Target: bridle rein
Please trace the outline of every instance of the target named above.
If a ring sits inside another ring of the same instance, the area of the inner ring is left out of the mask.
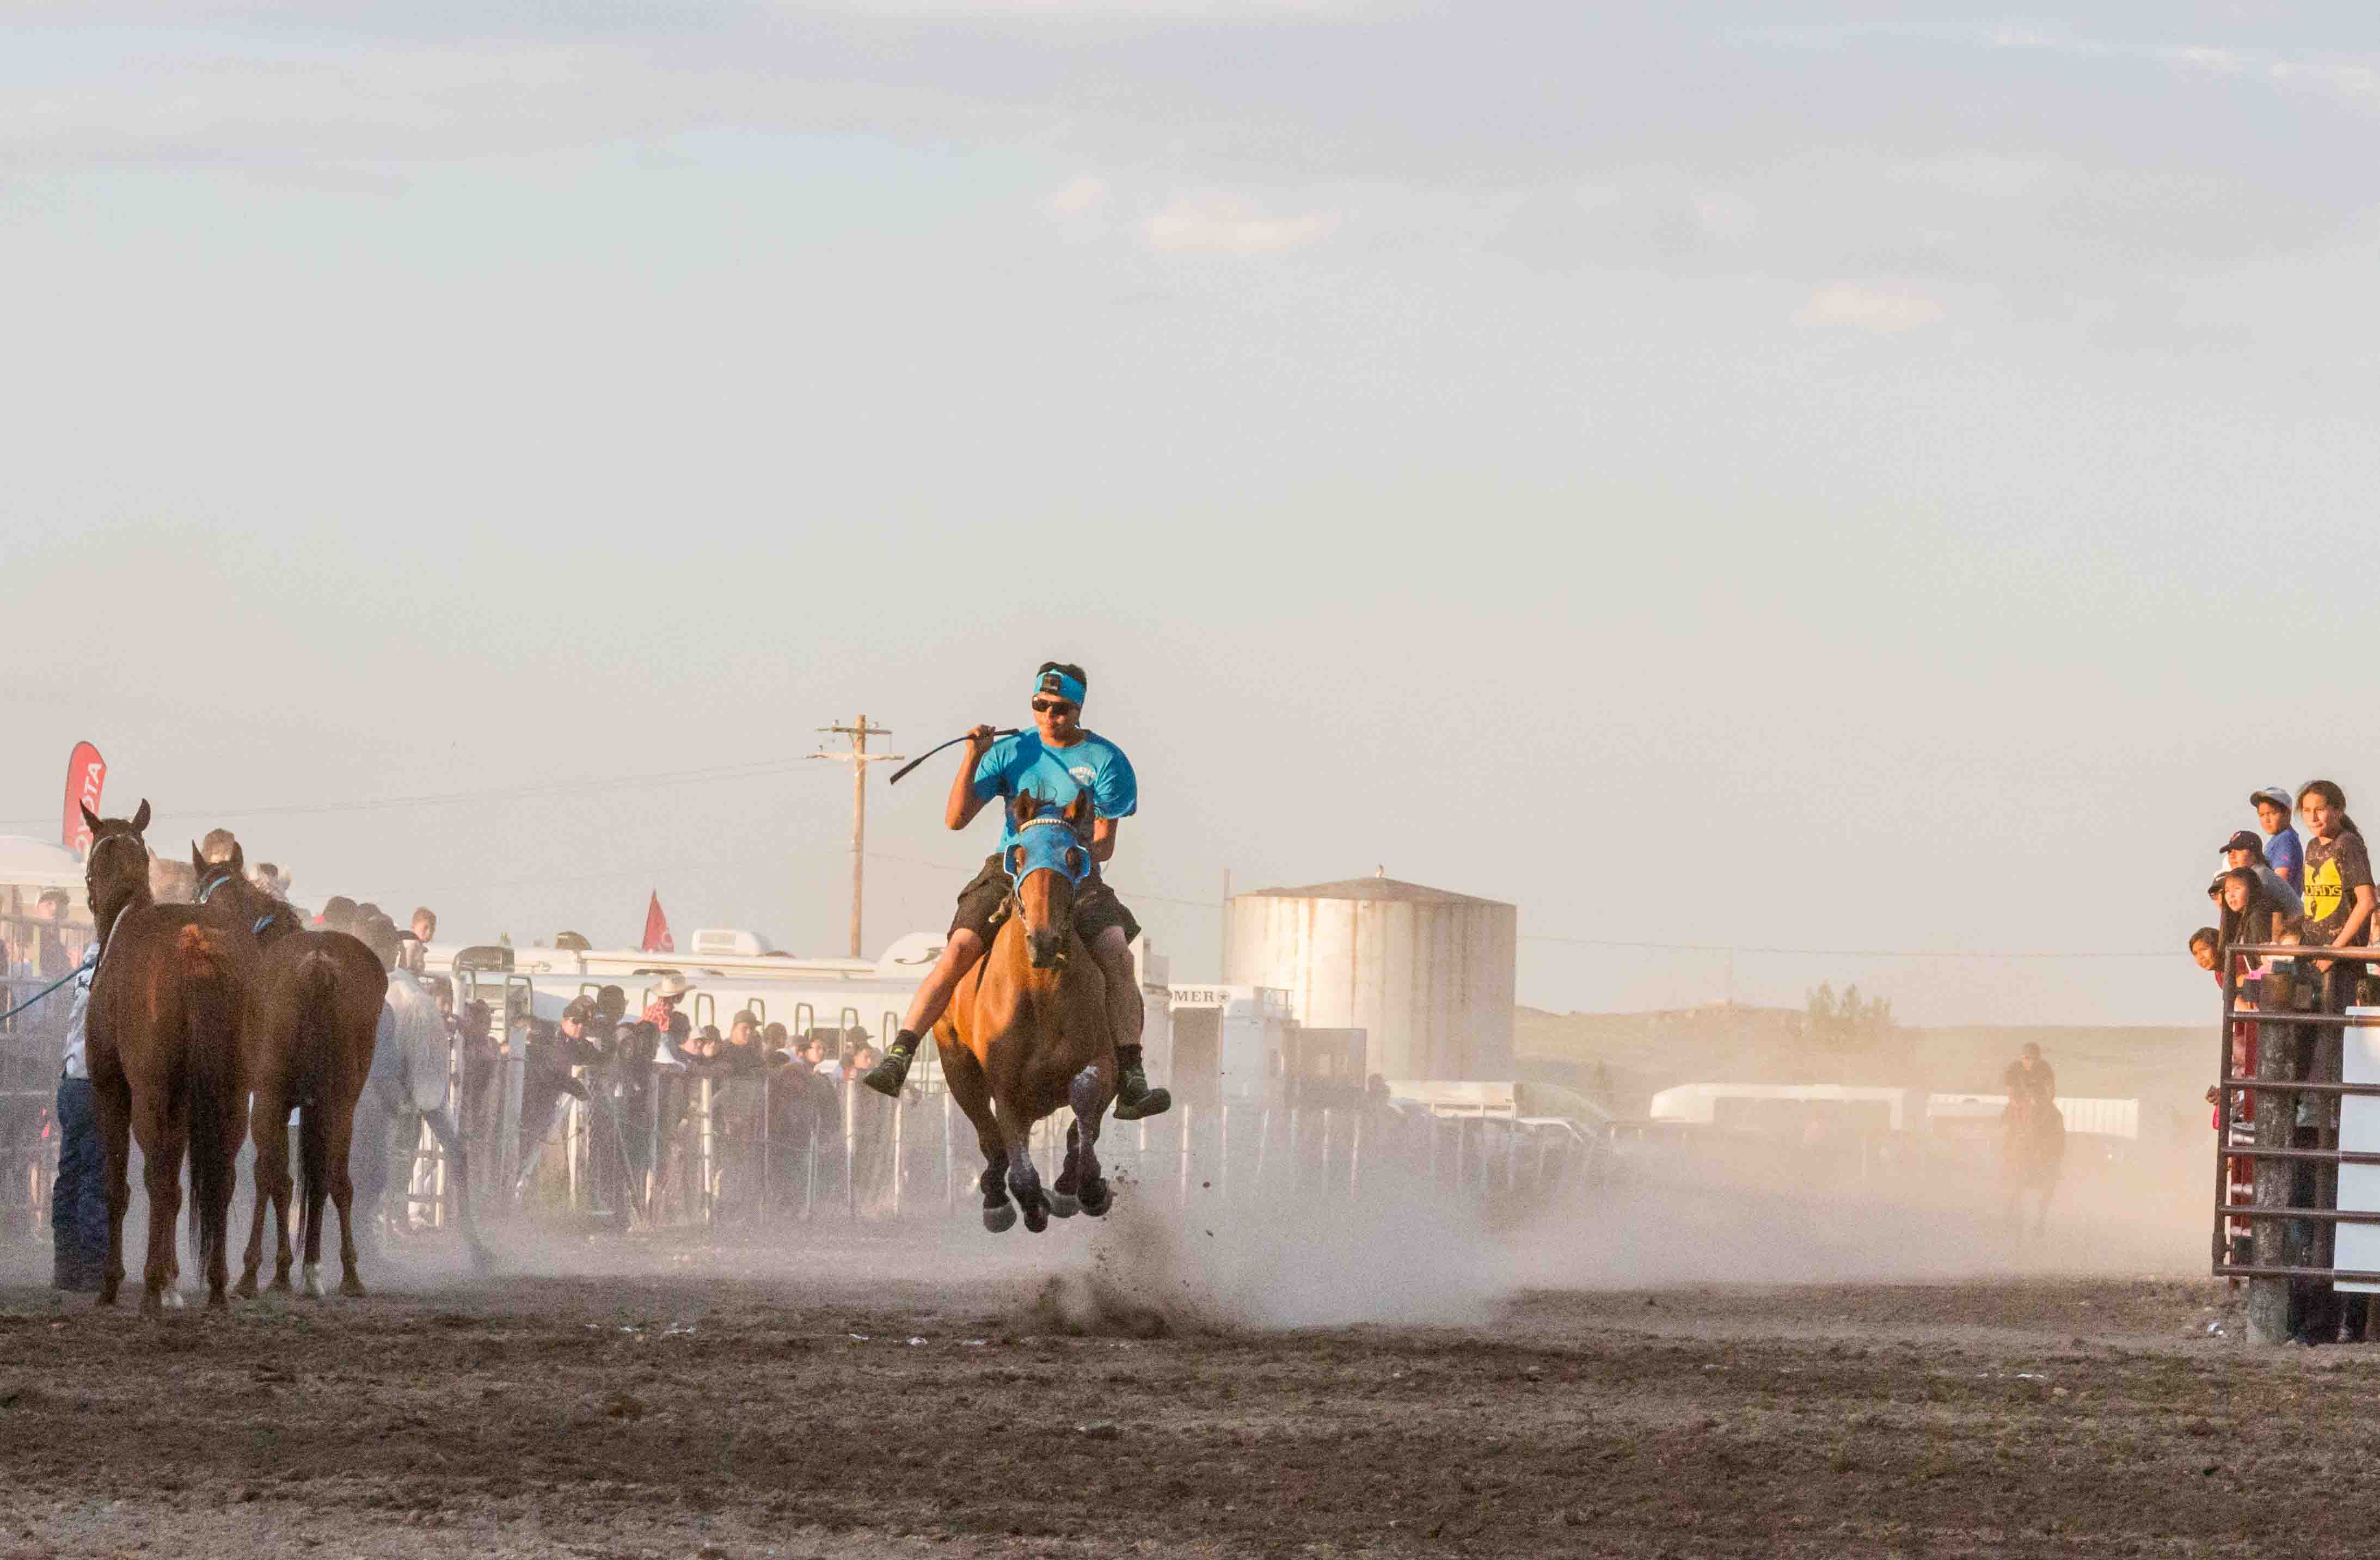
[[[214,892],[240,875],[237,867],[228,863],[217,864],[220,869],[202,880],[193,901],[204,906]],[[250,929],[252,937],[261,937],[264,930],[281,918],[287,906],[276,903],[274,907],[254,922]]]

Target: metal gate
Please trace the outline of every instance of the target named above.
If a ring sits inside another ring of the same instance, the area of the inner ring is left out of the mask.
[[[2341,1166],[2380,1166],[2380,1152],[2343,1150],[2338,1134],[2344,1099],[2380,1096],[2380,1083],[2347,1083],[2340,1079],[2343,1039],[2348,1031],[2380,1025],[2380,1012],[2349,1012],[2357,987],[2380,948],[2325,949],[2331,971],[2317,972],[2302,945],[2239,944],[2219,949],[2223,977],[2218,1044],[2213,1273],[2249,1281],[2248,1325],[2252,1340],[2280,1343],[2290,1336],[2290,1283],[2380,1285],[2380,1272],[2335,1265],[2336,1233],[2340,1224],[2380,1225],[2380,1212],[2338,1208],[2338,1173]],[[2235,1070],[2232,1046],[2242,1025],[2254,1025],[2256,1065],[2252,1078]],[[2258,1006],[2244,1008],[2238,955],[2274,961],[2258,973]],[[2232,1196],[2234,1159],[2252,1167],[2252,1196],[2244,1203]],[[2252,1136],[2234,1141],[2235,1100],[2252,1100]],[[2234,1222],[2246,1227],[2244,1252]]]

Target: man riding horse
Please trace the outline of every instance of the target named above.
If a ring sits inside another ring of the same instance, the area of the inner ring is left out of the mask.
[[[991,802],[1029,794],[1061,808],[1085,789],[1091,793],[1094,819],[1090,851],[1095,864],[1111,859],[1121,821],[1137,811],[1136,778],[1122,749],[1079,724],[1088,680],[1079,665],[1045,661],[1036,673],[1031,707],[1036,730],[996,739],[989,724],[974,728],[946,804],[945,827],[961,831]],[[1002,846],[961,892],[945,949],[913,998],[902,1027],[881,1061],[862,1079],[868,1087],[896,1097],[921,1041],[945,1011],[961,981],[983,956],[1013,903],[1005,853],[1018,841],[1013,810],[1004,807]],[[1117,1058],[1116,1119],[1132,1121],[1169,1110],[1170,1093],[1148,1085],[1142,1063],[1143,1003],[1128,945],[1141,928],[1103,881],[1096,865],[1075,899],[1074,926],[1103,973]]]

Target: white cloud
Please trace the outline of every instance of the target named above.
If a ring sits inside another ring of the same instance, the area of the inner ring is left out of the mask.
[[[2334,56],[2298,61],[2280,61],[2268,66],[2268,75],[2277,82],[2305,85],[2343,99],[2367,101],[2380,99],[2380,69],[2363,59]]]
[[[1938,301],[1901,288],[1841,282],[1827,285],[1812,296],[1793,316],[1794,322],[1805,326],[1847,328],[1880,334],[1897,334],[1940,322],[1946,311]]]
[[[1045,210],[1053,216],[1063,219],[1086,217],[1095,212],[1106,203],[1111,189],[1105,181],[1092,175],[1086,174],[1078,175],[1052,193],[1043,202]]]
[[[2244,69],[2247,63],[2239,54],[2228,49],[2205,46],[2186,46],[2163,51],[2163,57],[2178,67],[2215,75],[2234,75]]]
[[[1212,191],[1180,195],[1144,222],[1143,234],[1150,248],[1165,251],[1252,255],[1296,249],[1318,242],[1337,228],[1341,219],[1336,212],[1319,212],[1291,217],[1270,217],[1246,198]]]

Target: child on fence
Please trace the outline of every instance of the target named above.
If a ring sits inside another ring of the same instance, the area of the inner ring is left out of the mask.
[[[2291,794],[2286,788],[2272,787],[2254,792],[2251,799],[2266,838],[2263,849],[2263,858],[2293,890],[2303,889],[2302,844],[2289,823],[2294,805]]]

